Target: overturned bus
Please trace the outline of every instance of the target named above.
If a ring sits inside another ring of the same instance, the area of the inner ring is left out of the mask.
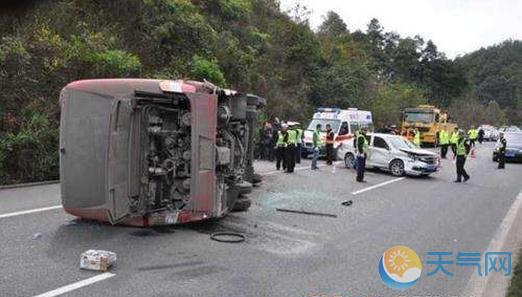
[[[219,88],[207,82],[136,79],[98,79],[72,82],[63,89],[60,96],[61,115],[60,130],[60,164],[62,204],[65,211],[77,217],[137,226],[149,226],[182,223],[221,217],[233,210],[246,210],[251,203],[247,195],[252,191],[252,184],[260,180],[253,172],[253,134],[257,109],[264,106],[264,98]]]

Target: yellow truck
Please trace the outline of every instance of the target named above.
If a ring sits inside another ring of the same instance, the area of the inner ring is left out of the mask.
[[[401,130],[401,134],[411,140],[413,139],[413,132],[416,128],[421,134],[421,143],[425,145],[437,146],[438,142],[438,131],[445,130],[450,133],[457,127],[456,123],[448,122],[448,114],[431,105],[421,105],[411,108],[406,108],[403,112]]]

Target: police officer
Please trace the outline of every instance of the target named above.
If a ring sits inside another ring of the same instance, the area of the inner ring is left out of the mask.
[[[449,132],[444,129],[439,132],[439,142],[441,149],[441,158],[445,159],[447,154],[449,143]]]
[[[476,128],[472,125],[468,132],[468,135],[471,147],[475,147],[475,143],[478,137],[478,132]]]
[[[332,165],[333,163],[334,155],[333,157],[334,149],[333,150],[334,143],[334,139],[335,135],[332,129],[330,124],[326,124],[326,144],[325,148],[326,148],[327,165]]]
[[[286,165],[285,154],[286,156],[286,140],[288,137],[288,125],[283,123],[281,126],[281,130],[277,131],[275,150],[276,162],[276,170],[280,170],[282,162],[282,166],[283,170],[286,170],[287,166]]]
[[[466,182],[470,177],[464,168],[465,163],[468,152],[468,151],[465,134],[463,130],[459,132],[459,137],[456,146],[456,152],[457,156],[456,165],[457,178],[454,182],[458,183],[462,182],[462,178],[463,178],[463,182]]]
[[[295,165],[296,161],[296,155],[297,135],[298,133],[295,127],[295,125],[293,125],[293,126],[289,128],[287,132],[286,145],[286,168],[288,173],[290,173],[294,172]]]
[[[302,146],[304,137],[304,132],[302,128],[301,128],[298,123],[296,126],[297,136],[296,156],[296,163],[299,164],[301,163],[302,150]]]
[[[457,155],[456,148],[459,137],[459,133],[458,128],[454,128],[454,129],[451,135],[450,140],[450,144],[453,154],[453,159],[455,159]]]
[[[319,156],[321,144],[321,133],[320,135],[321,129],[321,124],[316,124],[316,128],[313,132],[312,140],[313,152],[311,167],[312,170],[317,170],[318,168],[317,164],[317,160]]]
[[[365,166],[368,150],[368,142],[366,138],[366,133],[365,129],[363,129],[359,131],[357,138],[357,157],[356,161],[357,173],[356,181],[359,182],[365,182],[364,179]]]
[[[504,169],[505,167],[505,155],[507,144],[507,142],[505,138],[504,137],[504,133],[502,132],[500,132],[498,141],[500,146],[497,149],[497,153],[498,169]]]

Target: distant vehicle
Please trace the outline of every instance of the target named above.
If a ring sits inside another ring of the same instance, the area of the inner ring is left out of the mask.
[[[262,98],[216,87],[206,82],[141,79],[98,79],[72,82],[63,89],[60,96],[61,115],[60,130],[60,167],[62,204],[65,211],[78,217],[137,226],[150,226],[182,223],[221,217],[233,210],[246,210],[251,204],[247,194],[253,189],[245,175],[252,163],[253,153],[253,125],[256,111],[264,102]]]
[[[366,163],[367,168],[377,168],[385,171],[389,171],[392,175],[397,176],[409,175],[426,176],[437,171],[439,159],[437,154],[430,151],[418,148],[403,136],[377,133],[369,133],[367,137],[369,144],[369,154]],[[344,160],[345,165],[348,169],[353,167],[355,156],[356,156],[353,141],[349,142],[344,142],[338,151],[338,157]]]
[[[317,124],[321,124],[321,137],[323,145],[325,144],[326,136],[326,125],[330,124],[332,129],[335,134],[334,142],[334,149],[337,149],[342,142],[348,140],[353,139],[355,132],[361,128],[365,128],[369,131],[373,131],[373,124],[372,113],[368,111],[359,110],[356,108],[341,109],[337,108],[318,108],[314,114],[312,120],[304,133],[304,145],[303,154],[305,157],[313,153],[313,149],[312,140],[313,132],[316,128]],[[321,151],[324,152],[324,145]]]
[[[484,132],[484,140],[487,141],[495,141],[498,139],[499,133],[498,128],[497,130],[494,126],[488,125],[482,125],[477,128],[478,132],[479,131],[482,129]]]
[[[438,144],[438,134],[441,130],[445,130],[451,133],[458,124],[449,122],[448,114],[443,112],[438,108],[431,105],[419,105],[418,107],[412,108],[406,108],[403,112],[403,117],[401,129],[401,134],[411,140],[413,139],[413,135],[412,130],[417,129],[421,134],[421,143],[426,145],[435,146]]]
[[[513,125],[511,126],[504,126],[500,128],[499,129],[500,132],[521,132],[522,130],[518,127]]]
[[[505,157],[506,161],[522,162],[522,132],[504,132],[504,136],[507,142],[506,152],[505,153]],[[493,161],[496,162],[498,161],[498,149],[500,146],[500,142],[497,143],[493,152]]]

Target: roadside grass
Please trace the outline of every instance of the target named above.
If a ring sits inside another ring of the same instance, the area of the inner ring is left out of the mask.
[[[513,275],[511,281],[506,297],[518,297],[522,296],[522,249],[521,249],[518,254],[516,264],[513,271]]]

